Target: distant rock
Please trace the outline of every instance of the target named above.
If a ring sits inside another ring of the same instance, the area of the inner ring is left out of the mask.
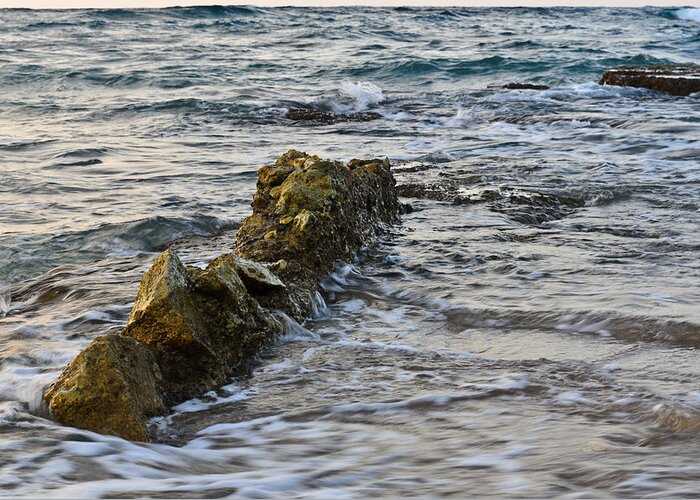
[[[571,213],[574,208],[582,207],[583,201],[573,198],[542,193],[528,192],[506,187],[493,188],[481,187],[473,187],[468,190],[454,182],[444,181],[440,183],[408,183],[397,186],[398,195],[417,199],[427,199],[443,202],[449,202],[455,205],[471,205],[483,203],[488,204],[492,211],[505,214],[514,221],[530,225],[539,225],[549,221],[560,219]]]
[[[334,113],[302,108],[292,108],[286,114],[286,118],[293,121],[316,122],[322,124],[330,124],[344,122],[364,122],[376,120],[382,117],[379,113],[373,112]]]
[[[659,66],[625,67],[616,68],[605,71],[599,82],[600,85],[608,85],[634,87],[651,89],[679,96],[687,96],[696,92],[700,92],[700,66],[677,66],[661,65]]]
[[[63,424],[140,441],[148,440],[146,419],[166,412],[167,407],[224,384],[233,375],[241,373],[281,331],[279,311],[299,321],[310,315],[320,279],[330,271],[337,260],[346,260],[380,233],[384,224],[395,222],[401,210],[388,160],[352,160],[346,164],[291,150],[274,163],[260,168],[252,215],[245,219],[237,235],[236,254],[225,254],[211,261],[205,268],[185,267],[173,250],[163,252],[144,276],[128,322],[121,334],[98,337],[66,367],[44,396],[54,418]]]
[[[502,89],[513,90],[547,90],[551,88],[546,85],[539,84],[521,83],[510,83],[503,85]]]

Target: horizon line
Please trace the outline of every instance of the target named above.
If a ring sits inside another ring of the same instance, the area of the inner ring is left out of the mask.
[[[45,0],[28,1],[24,0],[10,0],[8,6],[0,6],[0,11],[7,10],[105,10],[128,9],[151,10],[184,8],[215,7],[292,8],[325,8],[356,7],[380,9],[391,8],[471,8],[481,9],[498,8],[526,9],[547,8],[628,8],[632,9],[649,8],[698,8],[700,5],[675,3],[677,0],[660,0],[648,2],[636,0],[521,0],[497,0],[485,6],[486,1],[470,0],[459,2],[439,0],[383,0],[376,1],[366,0],[263,0],[256,3],[220,3],[201,0],[180,1],[176,0],[121,0],[110,2],[110,6],[95,6],[96,1],[88,2],[78,0],[50,1],[50,5],[43,5]],[[376,5],[381,2],[385,5]]]

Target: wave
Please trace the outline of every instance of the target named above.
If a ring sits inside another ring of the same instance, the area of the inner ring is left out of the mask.
[[[32,149],[56,142],[56,139],[49,139],[45,140],[25,141],[19,140],[11,141],[4,143],[0,143],[0,151],[19,151],[27,149]]]
[[[379,103],[384,100],[384,95],[379,87],[369,82],[359,82],[355,83],[347,82],[341,87],[343,91],[354,99],[354,111],[359,112],[367,110],[371,106]],[[337,110],[341,112],[346,110]]]
[[[397,77],[423,75],[442,73],[452,76],[483,75],[491,73],[508,71],[522,73],[532,73],[543,72],[551,69],[554,63],[539,60],[520,59],[495,55],[486,57],[468,60],[448,58],[420,59],[408,59],[404,58],[390,62],[373,61],[359,67],[349,68],[345,71],[353,76],[370,75],[379,75],[383,77]]]
[[[172,112],[180,112],[203,113],[212,115],[221,114],[229,114],[240,113],[253,110],[252,108],[244,105],[221,101],[212,101],[195,98],[180,98],[176,99],[144,103],[131,103],[108,111],[115,114],[128,113]]]
[[[212,236],[224,229],[236,227],[233,223],[226,221],[214,216],[202,215],[195,216],[178,218],[157,216],[132,222],[104,224],[96,228],[52,237],[47,244],[57,250],[74,251],[95,251],[104,252],[108,254],[138,251],[160,251],[169,243],[187,236]]]
[[[193,19],[219,18],[237,16],[254,16],[266,13],[266,9],[250,5],[243,5],[233,6],[211,5],[213,6],[189,7],[171,7],[162,9],[163,12],[177,17]]]
[[[683,8],[677,10],[673,12],[674,16],[679,19],[684,20],[692,21],[700,23],[700,8]]]
[[[188,217],[171,217],[155,216],[145,219],[120,223],[110,223],[86,230],[66,233],[46,238],[37,238],[30,241],[24,241],[21,248],[9,246],[4,248],[0,245],[0,282],[12,283],[24,279],[65,263],[75,264],[93,261],[110,256],[126,256],[144,252],[156,252],[165,249],[169,244],[187,237],[212,237],[228,229],[234,229],[238,226],[237,222],[222,219],[214,216],[201,214]],[[22,258],[22,255],[35,256],[31,258]]]

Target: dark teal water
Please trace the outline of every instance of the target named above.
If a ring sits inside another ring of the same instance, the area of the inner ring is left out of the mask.
[[[435,496],[694,497],[700,487],[700,360],[700,96],[672,97],[645,90],[598,86],[603,70],[620,65],[700,63],[700,11],[696,9],[424,9],[208,7],[153,10],[0,11],[0,495],[70,497],[300,497]],[[404,194],[421,185],[433,193],[426,198],[404,198],[416,209],[381,242],[338,271],[324,283],[325,312],[302,326],[290,325],[286,337],[266,353],[254,375],[175,408],[170,416],[152,423],[156,444],[140,445],[59,426],[48,419],[40,394],[70,359],[96,335],[122,328],[143,273],[161,249],[174,244],[188,263],[201,264],[232,247],[237,226],[249,212],[258,168],[292,147],[332,158],[389,157]],[[292,107],[339,113],[373,111],[382,116],[371,122],[297,123],[284,117]],[[514,81],[549,85],[546,91],[506,91],[501,86]]]

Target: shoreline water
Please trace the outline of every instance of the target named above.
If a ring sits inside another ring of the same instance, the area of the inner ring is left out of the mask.
[[[672,97],[645,90],[597,85],[603,70],[619,65],[686,64],[697,61],[698,22],[684,9],[520,9],[423,9],[327,9],[202,9],[142,13],[93,11],[0,11],[1,104],[0,129],[0,447],[3,457],[0,496],[296,496],[308,498],[413,495],[542,497],[609,496],[633,497],[692,496],[697,490],[700,397],[698,388],[700,187],[699,96]],[[152,421],[159,442],[141,445],[62,426],[47,419],[40,395],[66,364],[99,333],[116,333],[125,326],[141,277],[161,251],[174,247],[185,264],[201,266],[230,249],[255,191],[256,169],[292,146],[331,158],[389,157],[404,198],[414,208],[390,234],[324,279],[315,317],[301,325],[289,324],[283,337],[263,353],[251,376],[232,379],[220,388],[175,406],[168,416]],[[293,121],[284,116],[296,108],[321,113],[377,113],[372,121]],[[546,85],[548,90],[501,89],[510,81]]]

